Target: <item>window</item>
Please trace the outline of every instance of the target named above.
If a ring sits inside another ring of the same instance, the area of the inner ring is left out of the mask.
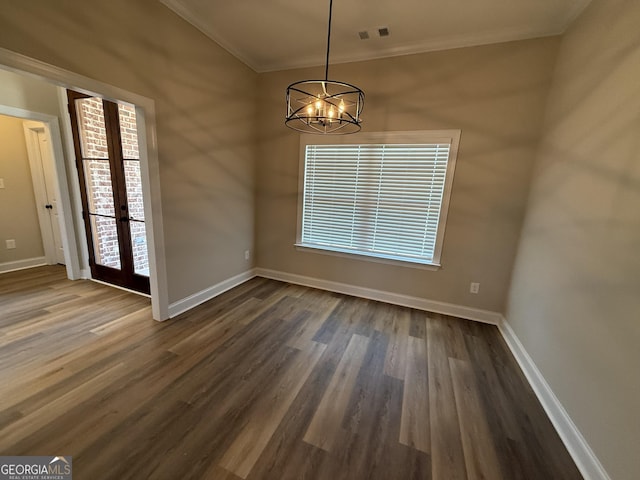
[[[363,134],[338,139],[303,135],[301,141],[302,163],[297,246],[325,251],[368,256],[387,261],[397,261],[439,266],[448,204],[454,170],[460,130],[397,133]]]

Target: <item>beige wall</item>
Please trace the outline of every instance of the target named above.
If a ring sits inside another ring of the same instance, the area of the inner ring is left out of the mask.
[[[254,94],[257,75],[247,67],[155,0],[98,2],[33,0],[28,2],[0,2],[0,46],[69,70],[154,99],[156,103],[157,125],[169,295],[172,303],[246,270],[252,265],[244,260],[244,250],[253,247],[253,146]]]
[[[59,121],[66,113],[61,113],[61,108],[58,99],[57,87],[51,83],[22,74],[0,69],[0,105],[58,117]],[[69,186],[73,182],[77,183],[77,177],[73,168],[67,168]],[[76,231],[79,231],[77,226],[81,219],[78,213],[72,221],[76,224]],[[63,141],[63,149],[65,157],[69,158],[65,146]],[[73,197],[74,189],[69,193]],[[74,256],[76,252],[70,252],[70,255]],[[72,164],[73,160],[65,164]],[[58,125],[64,125],[61,121]],[[83,237],[80,241],[84,242]]]
[[[330,76],[359,85],[367,92],[364,131],[439,129],[463,130],[442,259],[443,269],[434,272],[295,251],[298,174],[298,135],[283,127],[284,88],[293,81],[322,76],[321,68],[256,74],[154,0],[100,2],[33,0],[0,3],[0,46],[155,99],[156,107],[170,301],[175,301],[249,268],[242,253],[256,241],[256,266],[500,312],[508,296],[507,319],[614,480],[635,479],[639,470],[640,416],[634,414],[640,401],[640,325],[638,321],[640,206],[640,49],[640,3],[634,0],[596,0],[562,41],[551,94],[547,96],[560,39],[548,38],[332,66]],[[48,103],[49,99],[30,96],[0,77],[0,103],[57,115],[57,105],[38,109],[30,102]],[[520,231],[545,104],[548,108],[545,132],[537,160],[524,231]],[[480,295],[468,294],[469,281],[481,282]],[[258,182],[253,193],[254,154]],[[510,274],[518,247],[510,294]]]
[[[295,250],[299,156],[298,135],[283,126],[285,89],[290,82],[322,76],[321,68],[270,73],[260,76],[259,153],[257,163],[257,265],[261,267],[407,295],[499,312],[503,311],[538,135],[558,42],[557,38],[540,39],[332,66],[329,77],[359,85],[366,93],[363,131],[392,131],[434,129],[461,129],[462,133],[443,250],[441,271],[429,271],[299,251]],[[471,295],[468,289],[471,281],[481,282],[480,295]]]
[[[507,319],[567,411],[614,480],[636,480],[640,474],[640,373],[640,180],[640,3],[636,0],[595,0],[563,39],[549,101],[541,152],[537,160],[529,204],[513,277]]]
[[[0,69],[0,105],[3,105],[35,112],[56,116],[60,114],[56,88],[53,84],[24,75]]]
[[[0,190],[0,264],[10,262],[35,258],[44,256],[43,244],[38,220],[22,119],[0,115],[0,178],[4,179],[5,188]],[[15,239],[16,249],[6,249],[6,239]]]

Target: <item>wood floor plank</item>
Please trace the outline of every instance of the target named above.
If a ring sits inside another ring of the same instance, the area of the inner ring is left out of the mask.
[[[309,348],[314,346],[316,342],[312,341],[319,329],[336,308],[339,303],[340,299],[331,299],[331,301],[325,303],[323,308],[311,314],[306,322],[302,324],[300,328],[289,341],[287,345],[301,350]]]
[[[410,314],[410,324],[409,335],[416,338],[425,339],[426,337],[426,325],[427,313],[415,310],[412,310]]]
[[[105,363],[107,359],[117,353],[125,351],[137,342],[148,336],[148,325],[145,327],[146,321],[153,322],[150,317],[141,319],[140,324],[133,328],[121,329],[106,335],[90,349],[74,349],[68,352],[63,352],[53,357],[42,357],[40,364],[29,363],[28,367],[13,371],[14,382],[11,389],[4,395],[0,397],[0,411],[19,404],[29,397],[39,397],[37,404],[46,403],[47,399],[46,395],[37,395],[44,392],[49,393],[49,389],[55,385],[64,383],[64,388],[69,389],[75,388],[75,383],[65,382],[71,377],[84,370],[91,371],[90,366]],[[82,375],[77,377],[78,382],[83,382],[87,379]],[[93,336],[91,340],[96,340],[98,336]]]
[[[479,380],[485,387],[480,391],[484,398],[488,396],[486,404],[491,403],[499,413],[500,427],[507,433],[508,437],[516,440],[520,440],[520,428],[517,421],[510,408],[510,399],[506,396],[490,355],[488,351],[484,348],[486,344],[481,338],[475,337],[467,337],[467,341],[470,345],[469,349],[470,355],[474,369]]]
[[[329,344],[334,340],[345,340],[344,335],[347,335],[347,340],[350,339],[350,335],[353,334],[360,321],[360,316],[363,314],[359,308],[362,303],[362,299],[355,299],[351,297],[343,297],[342,300],[326,319],[320,327],[312,339],[314,342]]]
[[[151,308],[149,305],[128,314],[116,318],[108,322],[102,323],[88,331],[97,335],[104,335],[120,331],[124,329],[128,330],[132,328],[136,328],[136,325],[139,325],[146,321],[151,321]]]
[[[207,302],[180,314],[175,319],[181,321],[188,321],[194,323],[208,323],[211,318],[215,318],[233,309],[238,305],[246,301],[251,298],[257,298],[252,295],[260,286],[269,281],[259,277],[255,277],[232,289],[226,291]]]
[[[433,477],[437,479],[458,480],[466,480],[467,478],[459,426],[459,421],[447,351],[445,345],[453,340],[447,336],[452,332],[446,325],[446,321],[440,316],[432,316],[426,320],[426,328],[428,359],[429,397],[431,457]]]
[[[185,423],[193,425],[202,420],[201,414],[194,409],[192,405],[179,402],[163,402],[160,408],[148,405],[141,409],[137,409],[134,414],[127,418],[127,428],[129,449],[124,443],[112,440],[119,437],[107,434],[91,436],[92,442],[85,442],[85,448],[80,452],[73,452],[73,462],[74,474],[83,478],[101,478],[106,480],[148,478],[190,478],[158,475],[151,474],[164,457],[157,452],[169,453],[181,442],[181,436],[177,434]],[[143,424],[144,432],[137,430]],[[145,448],[134,448],[135,444]],[[93,447],[99,443],[101,448]]]
[[[204,480],[240,480],[240,477],[220,467],[215,463],[205,472],[201,478]]]
[[[393,317],[393,325],[391,335],[391,341],[386,356],[384,373],[397,379],[404,380],[405,376],[407,352],[407,345],[410,327],[410,310],[406,309],[402,309],[396,311]]]
[[[203,360],[198,363],[198,369],[209,372],[206,376],[194,375],[194,369],[184,372],[159,393],[160,404],[150,401],[131,413],[126,422],[121,423],[104,438],[100,438],[81,453],[92,459],[92,472],[107,468],[111,459],[129,455],[131,464],[137,466],[136,478],[176,478],[181,477],[200,478],[200,470],[208,468],[221,453],[220,448],[227,448],[233,437],[237,418],[247,411],[291,356],[292,350],[275,352],[262,350],[243,355],[233,369],[224,368],[230,358],[238,358],[237,351],[246,351],[240,343],[218,356],[197,352],[191,356]],[[123,435],[129,435],[133,441],[146,444],[144,451],[127,452],[126,445],[108,442],[109,438],[117,438]],[[177,418],[184,417],[184,421],[167,426],[163,417],[179,405],[185,406],[184,415],[177,413]],[[159,436],[164,438],[168,432],[179,441],[177,445],[151,441]],[[230,371],[238,371],[238,376],[230,375]],[[275,329],[275,336],[284,333]],[[179,356],[180,359],[191,359],[187,356]],[[244,380],[248,373],[252,376]],[[116,479],[118,472],[113,472]]]
[[[180,355],[192,352],[194,348],[198,348],[202,345],[203,339],[207,338],[207,342],[215,342],[215,344],[220,344],[235,334],[242,328],[246,321],[241,324],[238,319],[244,318],[252,312],[256,312],[263,304],[263,301],[255,298],[249,298],[225,314],[211,318],[207,324],[190,335],[170,347],[170,351]]]
[[[158,323],[151,320],[149,299],[90,281],[67,281],[64,266],[45,266],[0,275],[0,454],[38,454],[62,451],[73,456],[76,477],[106,480],[184,478],[226,480],[418,479],[422,480],[529,479],[580,480],[579,473],[495,326],[255,277],[170,321]]]
[[[440,314],[430,314],[435,318],[441,318],[444,322],[445,327],[447,331],[446,333],[448,341],[444,344],[450,357],[460,359],[458,360],[470,361],[470,358],[465,341],[465,335],[468,331],[467,325],[469,321],[464,320]]]
[[[248,475],[296,396],[326,348],[324,344],[317,343],[308,349],[300,352],[292,359],[290,367],[270,391],[264,392],[264,396],[257,403],[245,426],[229,448],[220,462],[220,466],[242,478],[246,478]]]
[[[319,467],[331,459],[331,455],[323,450],[302,441],[303,437],[330,382],[335,371],[335,367],[327,360],[330,353],[328,348],[316,367],[292,404],[287,414],[272,437],[247,480],[261,480],[265,478],[275,478],[285,480],[297,480],[301,478],[319,478]]]
[[[513,458],[518,458],[518,462],[523,465],[525,472],[535,471],[547,478],[553,477],[573,480],[582,478],[571,459],[563,448],[556,448],[548,452],[547,445],[557,444],[559,438],[557,433],[536,397],[524,374],[512,357],[502,337],[493,335],[485,327],[474,339],[477,345],[482,345],[486,359],[496,372],[501,396],[506,397],[504,405],[508,412],[507,416],[502,414],[500,418],[511,417],[511,425],[507,430],[505,426],[500,429],[502,436],[516,426],[519,430],[519,436],[508,438],[509,448],[513,453]],[[497,404],[499,399],[489,395],[485,395],[485,403]]]
[[[0,435],[0,451],[5,452],[11,451],[20,438],[28,436],[39,430],[45,424],[49,423],[57,415],[61,412],[67,411],[71,405],[81,402],[93,395],[97,390],[107,388],[110,382],[121,377],[127,372],[124,364],[120,363],[106,370],[84,384],[49,403],[46,407],[43,407],[29,415],[21,418],[2,429],[2,435]]]
[[[460,422],[461,437],[468,480],[483,480],[494,479],[498,480],[503,478],[493,439],[489,429],[478,393],[476,389],[472,366],[468,363],[451,357],[449,361],[454,391],[455,400]]]
[[[75,405],[51,418],[50,422],[41,428],[33,435],[17,443],[14,447],[19,450],[30,447],[45,451],[51,448],[51,438],[55,438],[55,448],[82,453],[87,440],[78,432],[90,431],[96,434],[109,432],[112,425],[125,421],[132,409],[145,402],[149,396],[154,397],[171,380],[165,368],[172,363],[176,356],[168,352],[157,352],[155,357],[146,357],[146,363],[134,369],[124,361],[124,370],[119,378],[112,380],[120,386],[120,390],[112,389],[95,390],[92,395],[88,395],[83,402]],[[48,406],[44,405],[41,409],[46,410]]]
[[[373,328],[378,331],[384,333],[388,336],[392,336],[393,324],[394,313],[397,307],[389,304],[379,304],[376,309],[376,313],[373,320]]]
[[[214,349],[234,336],[255,319],[266,314],[275,318],[288,320],[296,317],[298,312],[295,306],[295,299],[279,294],[274,294],[264,299],[260,299],[252,297],[237,305],[226,313],[211,318],[209,323],[169,348],[171,351],[178,354],[189,354],[193,349],[202,347],[205,338],[207,342],[207,348]]]
[[[209,465],[226,451],[245,424],[248,417],[264,394],[269,391],[300,352],[282,345],[298,327],[297,323],[305,320],[306,312],[300,312],[298,320],[275,322],[267,316],[256,319],[234,338],[218,348],[218,354],[208,355],[197,366],[197,370],[181,377],[161,394],[163,401],[175,401],[183,398],[184,391],[197,391],[192,395],[184,398],[196,416],[200,415],[205,421],[174,428],[174,433],[181,438],[180,448],[164,453],[161,445],[155,452],[162,457],[153,471],[140,471],[140,475],[199,478]],[[152,418],[143,419],[136,427],[139,435],[145,435],[147,429],[154,427]],[[203,450],[201,445],[208,445],[211,450]],[[197,372],[209,372],[204,376],[198,375]],[[190,461],[185,464],[185,454]]]
[[[388,345],[388,337],[377,330],[372,336],[347,409],[343,421],[344,433],[334,446],[335,457],[333,461],[339,465],[345,465],[338,475],[347,478],[360,478],[385,480],[396,477],[429,479],[431,467],[428,455],[398,443],[403,396],[403,381],[383,375],[385,356]],[[322,478],[330,478],[336,476],[331,468],[323,465],[326,469],[321,471]]]
[[[430,453],[430,437],[429,398],[427,356],[426,341],[409,335],[407,344],[406,359],[406,367],[404,381],[404,389],[399,442],[404,445],[409,446],[426,453]]]
[[[369,338],[354,334],[351,338],[333,377],[304,436],[304,441],[310,444],[327,451],[331,451],[331,447],[336,440],[336,436],[340,435],[342,420],[360,368],[367,350]]]

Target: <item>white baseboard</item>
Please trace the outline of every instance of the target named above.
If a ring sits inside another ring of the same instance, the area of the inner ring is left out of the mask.
[[[256,276],[255,271],[252,269],[237,275],[192,295],[173,303],[169,305],[169,318],[173,318],[233,288],[243,283]]]
[[[8,262],[0,263],[0,273],[5,273],[40,266],[47,265],[46,258],[44,257],[36,257],[27,259]]]
[[[533,390],[585,480],[610,480],[609,476],[596,456],[558,399],[507,321],[503,318],[498,325],[500,331],[508,346],[521,368]]]
[[[466,319],[497,325],[501,322],[502,317],[500,313],[442,302],[416,297],[356,286],[278,271],[260,268],[256,268],[254,275],[286,282],[355,296],[437,313],[439,313]]]

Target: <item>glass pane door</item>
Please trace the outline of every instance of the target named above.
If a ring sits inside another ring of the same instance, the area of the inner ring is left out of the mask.
[[[76,156],[80,180],[90,265],[93,278],[149,293],[149,267],[145,226],[145,220],[135,108],[74,92],[68,91],[69,104],[73,130]]]
[[[149,271],[143,200],[139,153],[138,146],[136,115],[134,107],[118,104],[118,111],[124,171],[129,217],[129,221],[134,267],[134,272],[140,275],[149,276]]]
[[[115,205],[113,192],[112,175],[108,151],[105,118],[102,100],[94,97],[76,99],[76,108],[78,116],[78,125],[87,198],[87,213],[89,217],[93,242],[93,249],[96,263],[105,266],[121,270],[120,249],[117,229]]]

